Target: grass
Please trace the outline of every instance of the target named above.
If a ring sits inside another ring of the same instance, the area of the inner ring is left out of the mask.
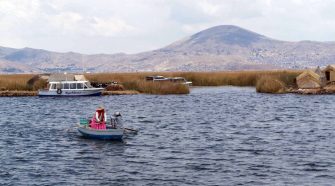
[[[284,93],[286,89],[286,86],[284,82],[280,80],[273,77],[263,76],[257,82],[256,87],[256,91],[260,93]]]
[[[104,91],[103,90],[102,95],[132,95],[139,94],[139,93],[138,91],[130,90],[123,90],[121,91]]]
[[[31,88],[28,84],[28,81],[34,77],[34,75],[28,74],[15,74],[11,75],[0,75],[0,90],[4,91],[5,90],[16,90],[20,91],[27,90],[32,90],[32,86]]]
[[[146,76],[155,75],[162,75],[168,77],[183,77],[190,81],[192,81],[194,86],[223,86],[227,85],[238,86],[253,86],[257,87],[256,84],[260,89],[261,84],[264,86],[269,83],[260,82],[261,79],[277,79],[285,85],[291,87],[296,86],[295,79],[302,71],[280,70],[282,71],[252,71],[206,72],[145,72],[123,73],[107,73],[85,74],[85,75],[91,82],[108,83],[115,81],[121,83],[125,91],[126,90],[130,90],[142,93],[155,94],[185,94],[189,93],[189,88],[183,85],[167,82],[161,83],[144,81]],[[46,81],[37,78],[37,76],[32,74],[14,74],[12,75],[0,75],[0,90],[35,91],[46,86]]]
[[[137,91],[141,93],[152,94],[162,94],[160,95],[169,94],[188,94],[189,92],[189,87],[181,84],[177,84],[169,82],[154,82],[139,80],[136,81],[123,83],[125,84],[124,85],[125,89],[129,90],[133,90]]]
[[[194,86],[222,86],[226,85],[239,86],[256,86],[257,81],[264,76],[276,78],[282,81],[289,86],[295,86],[295,78],[303,71],[284,70],[278,71],[272,70],[274,71],[240,71],[218,72],[165,72],[155,73],[151,72],[131,73],[104,73],[90,74],[86,75],[89,80],[103,83],[108,82],[115,81],[123,83],[135,82],[137,81],[144,80],[146,76],[155,75],[162,75],[168,77],[185,77],[188,81],[192,81]]]
[[[39,79],[38,75],[28,74],[12,74],[8,75],[0,75],[0,91],[10,90],[17,91],[37,91],[37,90],[45,87],[47,83],[46,80],[40,79]]]
[[[170,82],[155,82],[145,81],[145,77],[148,76],[153,75],[162,74],[165,76],[175,76],[171,74],[173,73],[154,73],[145,72],[141,73],[109,73],[89,74],[85,75],[91,82],[108,83],[115,81],[118,82],[122,83],[123,87],[127,90],[132,90],[137,91],[141,93],[152,94],[188,94],[189,90],[188,86],[183,85],[179,84],[175,84]]]
[[[20,90],[20,91],[13,90],[9,91],[0,91],[0,97],[12,97],[27,96],[37,96],[37,91],[24,91]]]
[[[237,71],[235,72],[189,72],[180,74],[180,76],[184,77],[188,80],[193,82],[193,85],[198,86],[221,86],[225,85],[238,86],[256,86],[258,80],[264,76],[276,78],[284,82],[290,86],[295,86],[295,79],[302,71]]]

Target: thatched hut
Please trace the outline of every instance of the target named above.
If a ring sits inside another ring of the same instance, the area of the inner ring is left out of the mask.
[[[325,80],[326,78],[327,83],[334,82],[335,82],[335,65],[328,65],[323,71],[325,75]]]
[[[299,89],[312,89],[321,88],[322,85],[321,80],[321,76],[316,73],[310,70],[308,70],[299,75],[296,79],[297,84]]]

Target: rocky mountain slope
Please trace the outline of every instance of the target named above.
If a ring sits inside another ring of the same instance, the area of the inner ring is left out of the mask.
[[[163,48],[155,50],[131,55],[125,54],[109,54],[86,55],[72,52],[64,53],[53,52],[44,50],[28,48],[18,49],[0,47],[0,72],[11,73],[52,72],[80,72],[84,71],[97,72],[118,72],[141,71],[207,71],[230,70],[271,69],[278,69],[283,68],[288,69],[305,68],[319,66],[323,66],[334,63],[335,59],[335,42],[319,42],[309,41],[291,42],[275,40],[242,28],[230,25],[223,25],[210,28],[197,33],[189,37],[173,43]]]

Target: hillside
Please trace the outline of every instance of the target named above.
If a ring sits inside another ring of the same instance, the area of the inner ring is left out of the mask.
[[[18,49],[0,47],[0,72],[6,73],[55,72],[80,72],[84,71],[97,72],[111,72],[115,71],[119,72],[140,71],[209,71],[232,70],[269,69],[275,69],[286,68],[291,69],[321,66],[334,63],[335,59],[335,42],[317,42],[309,41],[291,42],[275,40],[262,35],[236,26],[228,25],[223,25],[210,28],[173,43],[163,48],[155,50],[131,55],[125,54],[106,54],[86,55],[72,52],[64,53],[53,52],[45,50],[28,48]]]

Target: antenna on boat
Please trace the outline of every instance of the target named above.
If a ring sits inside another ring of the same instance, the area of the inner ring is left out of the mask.
[[[64,72],[65,78],[66,76],[66,82],[67,80],[67,72]]]

